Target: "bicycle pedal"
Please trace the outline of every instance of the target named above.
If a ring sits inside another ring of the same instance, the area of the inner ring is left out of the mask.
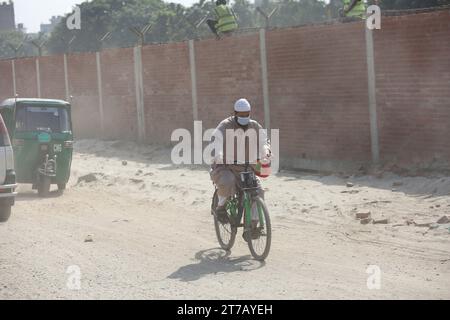
[[[251,234],[247,231],[243,231],[245,232],[242,234],[243,239],[247,242],[251,241],[250,240],[250,238],[249,234]]]

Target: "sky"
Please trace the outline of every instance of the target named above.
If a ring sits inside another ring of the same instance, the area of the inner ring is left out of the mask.
[[[61,15],[62,16],[67,13],[72,12],[72,7],[87,0],[14,0],[15,8],[16,24],[23,23],[28,32],[34,33],[40,31],[40,23],[48,23],[50,18],[53,16]],[[188,6],[197,1],[194,0],[173,0],[168,2],[180,3],[184,5]]]

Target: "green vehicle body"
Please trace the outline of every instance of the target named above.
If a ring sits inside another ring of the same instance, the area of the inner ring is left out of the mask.
[[[251,225],[252,214],[251,201],[251,197],[248,193],[244,193],[243,207],[244,213],[244,227],[249,228]],[[239,202],[238,198],[234,197],[227,201],[226,205],[227,211],[235,222],[240,220],[239,209]],[[262,208],[258,203],[257,207],[259,218],[260,223],[261,221],[261,226],[264,226],[264,216]]]
[[[0,104],[0,112],[3,117],[11,138],[13,146],[15,162],[15,168],[17,176],[17,182],[37,184],[37,169],[42,162],[41,155],[42,153],[41,146],[43,142],[48,146],[46,152],[52,160],[56,155],[56,175],[50,179],[52,184],[65,185],[69,181],[73,151],[73,137],[71,117],[71,107],[68,102],[60,100],[38,99],[7,99]],[[69,128],[63,132],[47,132],[37,131],[17,130],[16,118],[17,110],[22,107],[55,108],[59,110],[66,110],[68,124]]]

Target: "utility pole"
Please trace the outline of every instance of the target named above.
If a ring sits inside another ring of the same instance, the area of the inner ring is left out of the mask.
[[[20,44],[20,45],[16,47],[11,44],[9,44],[10,48],[13,50],[14,54],[14,58],[17,58],[18,56],[19,51],[22,49],[23,45],[23,43]]]
[[[48,41],[44,40],[40,42],[33,40],[31,42],[38,50],[38,56],[42,56],[43,48],[47,42]]]
[[[267,30],[270,26],[270,20],[275,13],[276,13],[279,8],[279,6],[277,6],[268,14],[265,12],[259,7],[256,8],[257,12],[262,15],[266,22],[265,21],[266,26],[265,26]]]
[[[67,45],[68,53],[70,53],[72,48],[72,44],[75,40],[76,38],[75,34],[69,41]]]
[[[111,38],[112,34],[111,32],[107,32],[106,34],[102,36],[99,40],[100,44],[100,51],[103,50],[104,44],[105,42]]]
[[[139,29],[135,27],[131,27],[130,29],[138,38],[138,39],[140,46],[144,46],[145,42],[145,36],[147,32],[151,29],[152,25],[148,24],[141,29]]]
[[[23,47],[25,42],[27,41],[28,37],[29,36],[25,36],[21,42],[17,47],[12,45],[13,44],[9,44],[10,47],[14,53],[14,58],[17,58],[18,56],[18,54]]]

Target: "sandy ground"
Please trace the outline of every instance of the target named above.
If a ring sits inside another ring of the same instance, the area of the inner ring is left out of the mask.
[[[265,264],[253,260],[240,232],[232,252],[226,253],[218,248],[209,207],[213,189],[206,167],[171,166],[167,149],[117,142],[86,141],[76,142],[71,182],[63,196],[54,191],[51,198],[40,199],[29,186],[21,186],[11,219],[0,227],[0,299],[352,299],[450,299],[450,224],[434,224],[443,216],[450,216],[450,177],[401,177],[385,173],[383,177],[363,176],[324,176],[283,171],[263,182],[273,225],[272,249]],[[380,271],[380,289],[368,289],[368,266],[377,265]],[[374,219],[390,219],[388,224],[361,224],[354,214],[370,212]],[[81,270],[81,290],[70,290],[68,285],[76,274],[72,266]],[[97,181],[80,183],[78,178],[94,172]],[[93,242],[84,242],[90,236]]]

